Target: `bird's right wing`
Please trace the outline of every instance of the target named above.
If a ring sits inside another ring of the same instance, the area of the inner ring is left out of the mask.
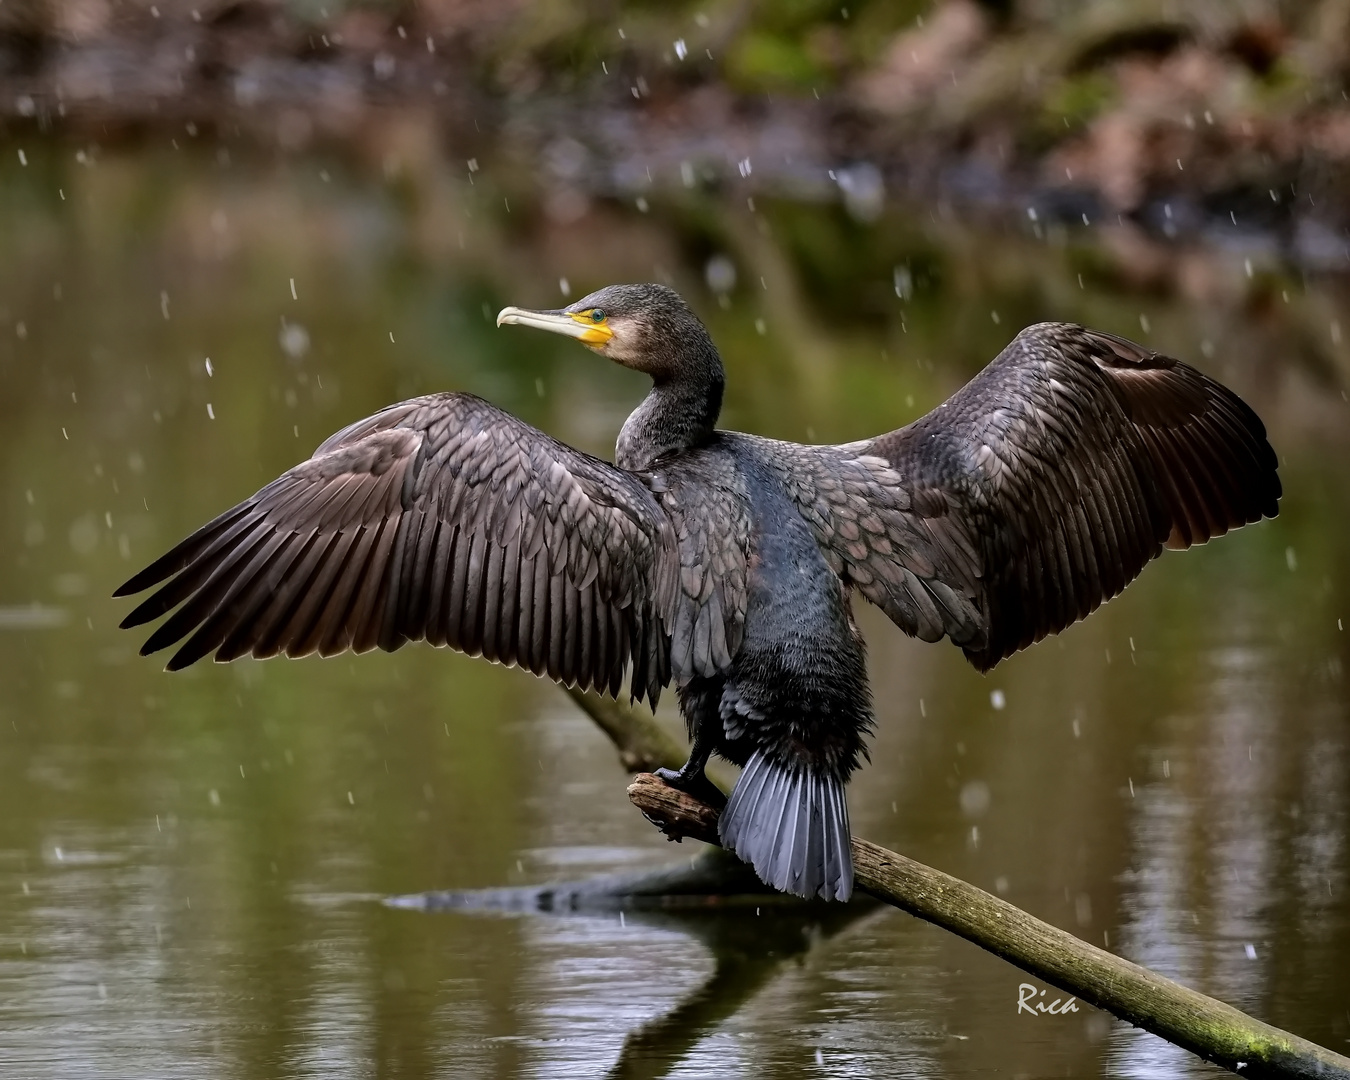
[[[670,521],[638,477],[567,446],[472,395],[448,393],[419,398],[386,409],[332,436],[308,459],[202,528],[117,590],[124,596],[170,580],[124,619],[123,627],[137,626],[183,605],[151,635],[141,652],[150,653],[192,635],[168,663],[179,669],[215,650],[216,660],[394,648],[421,639],[549,676],[560,682],[619,693],[626,664],[633,660],[632,694],[654,700],[670,678],[669,631],[678,585],[677,545]]]

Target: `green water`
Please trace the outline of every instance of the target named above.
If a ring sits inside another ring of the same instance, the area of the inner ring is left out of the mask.
[[[950,645],[924,646],[865,612],[879,725],[871,762],[850,789],[854,831],[1000,893],[1039,916],[1341,1052],[1350,1052],[1350,586],[1349,315],[1345,281],[1303,280],[1246,251],[1171,254],[1179,293],[1121,268],[1118,239],[979,225],[943,208],[892,209],[866,227],[835,206],[655,187],[645,205],[603,200],[566,225],[549,218],[531,173],[486,163],[476,176],[435,158],[396,176],[333,159],[252,160],[247,153],[94,150],[38,144],[0,166],[0,1073],[18,1077],[579,1076],[1209,1075],[1215,1070],[1086,1006],[1064,1018],[1017,1014],[1019,971],[909,916],[886,910],[821,928],[787,916],[497,917],[391,909],[380,898],[431,889],[521,884],[661,865],[683,857],[630,808],[613,751],[559,691],[526,675],[422,647],[356,658],[203,665],[170,677],[115,625],[130,605],[109,599],[113,587],[188,531],[289,467],[337,427],[402,397],[448,387],[473,391],[580,446],[606,454],[644,382],[563,341],[491,325],[500,305],[548,306],[612,280],[669,279],[693,301],[722,346],[730,380],[723,425],[799,440],[852,440],[912,420],[976,372],[1021,325],[1047,317],[1091,322],[1200,364],[1245,394],[1268,421],[1286,485],[1281,517],[1186,554],[1169,554],[1088,621],[979,677]],[[724,304],[703,283],[707,260],[722,253],[738,271]]]

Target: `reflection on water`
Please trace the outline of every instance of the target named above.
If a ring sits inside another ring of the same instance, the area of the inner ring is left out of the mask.
[[[723,913],[500,917],[388,907],[380,896],[513,885],[654,867],[681,855],[630,809],[612,751],[558,692],[523,675],[426,649],[338,660],[207,665],[170,678],[136,653],[110,589],[184,532],[270,479],[342,424],[400,397],[444,387],[472,390],[589,449],[605,453],[643,382],[562,342],[495,332],[490,315],[505,302],[543,305],[611,280],[669,278],[705,313],[729,361],[727,425],[794,439],[851,439],[911,420],[969,377],[1024,322],[1072,318],[1138,337],[1204,365],[1257,402],[1281,454],[1287,495],[1280,519],[1161,563],[1089,621],[979,677],[952,648],[919,645],[865,613],[880,730],[850,799],[857,831],[1000,893],[1038,915],[1343,1052],[1350,1046],[1350,731],[1344,673],[1350,654],[1346,371],[1344,282],[1247,277],[1240,253],[1187,254],[1184,302],[1145,291],[1089,237],[980,230],[943,209],[889,212],[865,229],[835,208],[690,192],[650,198],[648,213],[611,203],[564,227],[487,160],[474,185],[432,164],[393,183],[334,161],[104,152],[91,163],[54,144],[0,173],[0,781],[0,1061],[6,1075],[281,1076],[847,1076],[1023,1074],[1206,1075],[1192,1058],[1088,1010],[1063,1018],[1017,1016],[1019,971],[903,914],[879,910],[824,926],[815,915]]]

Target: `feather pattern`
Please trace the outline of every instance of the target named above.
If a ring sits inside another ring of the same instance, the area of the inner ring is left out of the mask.
[[[807,767],[783,765],[761,750],[753,753],[747,763],[719,820],[719,835],[723,845],[753,866],[763,881],[780,890],[804,897],[846,901],[852,895],[853,877],[849,823],[843,779]]]
[[[619,692],[625,667],[633,660],[632,693],[653,700],[669,677],[668,636],[677,594],[677,546],[673,524],[639,477],[572,449],[469,394],[440,394],[404,402],[352,425],[325,442],[314,455],[195,533],[118,590],[119,596],[160,585],[122,624],[135,627],[179,607],[148,639],[146,653],[186,640],[168,663],[175,670],[216,650],[217,658],[392,649],[422,638],[576,685]]]
[[[901,429],[864,442],[813,447],[759,440],[835,569],[906,632],[928,641],[947,635],[980,670],[1084,617],[1124,588],[1164,547],[1185,548],[1277,512],[1281,489],[1275,456],[1259,418],[1237,395],[1193,368],[1118,337],[1069,324],[1044,323],[1024,329],[984,371],[934,411]]]

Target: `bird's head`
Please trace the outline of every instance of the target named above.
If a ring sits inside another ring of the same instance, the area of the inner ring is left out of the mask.
[[[497,325],[520,324],[569,336],[616,363],[648,374],[659,383],[678,377],[687,368],[717,355],[707,330],[677,292],[661,284],[621,284],[607,286],[561,309],[539,310],[506,307],[497,315]]]

